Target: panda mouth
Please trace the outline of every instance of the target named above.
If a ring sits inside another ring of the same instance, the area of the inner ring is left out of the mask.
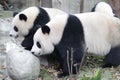
[[[35,52],[31,52],[34,56],[39,57],[40,56],[40,52],[39,55],[36,55]]]
[[[20,37],[18,36],[18,35],[14,37],[16,38]]]

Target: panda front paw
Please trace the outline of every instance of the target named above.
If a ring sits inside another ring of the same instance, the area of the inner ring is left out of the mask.
[[[56,76],[58,76],[58,78],[62,78],[69,75],[70,74],[64,73],[60,73]]]
[[[53,68],[57,71],[62,71],[62,69],[60,66],[56,68]]]

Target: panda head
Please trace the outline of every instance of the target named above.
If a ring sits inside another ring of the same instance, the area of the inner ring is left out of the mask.
[[[13,27],[12,30],[10,31],[10,36],[12,36],[12,37],[18,37],[19,33],[23,33],[22,30],[20,28],[21,26],[24,26],[24,25],[22,25],[22,23],[25,23],[27,21],[27,16],[23,14],[19,14],[19,15],[17,15],[16,17],[19,17],[19,20],[13,20],[12,25],[13,25]],[[27,34],[28,33],[27,28],[26,31],[25,31],[26,33],[23,34]],[[21,25],[20,25],[21,24]],[[25,28],[24,28],[25,29]]]
[[[37,56],[49,54],[53,52],[54,48],[54,46],[51,40],[50,34],[51,36],[50,31],[51,31],[49,27],[48,26],[44,26],[40,28],[36,31],[36,32],[34,36],[34,44],[31,50],[32,53]]]
[[[19,35],[24,36],[28,35],[30,30],[34,25],[34,22],[36,18],[39,13],[39,9],[36,7],[31,7],[29,8],[28,8],[19,13],[15,15],[13,16],[15,16],[12,21],[12,26],[13,26],[9,34],[10,36],[14,37],[18,37]]]

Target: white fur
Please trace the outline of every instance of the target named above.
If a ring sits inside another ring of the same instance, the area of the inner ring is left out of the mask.
[[[11,29],[9,34],[13,36],[11,37],[17,38],[17,37],[19,34],[20,33],[16,32],[13,28]]]
[[[50,21],[52,19],[57,15],[67,14],[66,13],[66,12],[60,10],[55,8],[43,8],[48,14],[50,18]]]
[[[54,48],[54,45],[58,44],[60,41],[63,34],[64,27],[65,27],[68,16],[69,15],[61,15],[57,16],[54,18],[47,24],[45,25],[49,26],[50,30],[49,36],[48,34],[43,34],[41,30],[41,28],[37,30],[37,31],[34,36],[34,44],[31,51],[36,53],[35,54],[35,55],[39,55],[40,52],[40,55],[47,54],[53,52]],[[37,40],[41,45],[41,49],[37,48],[36,44]],[[60,20],[62,21],[57,21]]]
[[[29,29],[31,29],[33,27],[34,23],[33,23],[35,20],[38,14],[40,13],[38,8],[36,7],[30,7],[26,9],[21,12],[14,17],[12,23],[13,27],[16,26],[18,28],[19,32],[14,33],[16,32],[12,29],[10,33],[11,35],[15,36],[19,35],[24,36],[28,34],[29,33]],[[57,15],[64,14],[66,13],[62,11],[57,9],[51,8],[42,8],[45,10],[47,10],[45,11],[49,14],[48,15],[50,18],[51,19]],[[21,13],[25,14],[27,17],[27,21],[26,22],[24,21],[20,21],[19,18],[19,14],[21,14]]]
[[[84,27],[83,26],[84,30],[85,37],[86,47],[88,48],[88,52],[97,54],[101,55],[105,55],[110,51],[111,47],[113,47],[114,45],[114,47],[120,44],[120,35],[117,34],[120,34],[120,32],[118,28],[120,27],[120,20],[114,17],[110,16],[97,12],[92,12],[94,13],[90,13],[78,14],[76,15],[81,21]]]
[[[85,37],[86,48],[88,48],[88,52],[100,55],[105,55],[109,52],[111,48],[116,46],[119,45],[120,45],[120,28],[119,30],[120,24],[120,20],[118,18],[97,12],[92,12],[90,13],[85,13],[79,14],[75,14],[75,16],[77,16],[82,23],[84,31]],[[38,30],[34,36],[34,44],[32,48],[32,51],[36,53],[35,54],[41,53],[41,55],[51,53],[54,49],[54,45],[58,44],[60,41],[63,34],[63,32],[65,25],[67,21],[68,16],[64,15],[65,16],[61,15],[61,16],[56,17],[53,19],[47,24],[50,28],[51,31],[48,36],[48,34],[43,34],[41,30],[41,28]],[[36,44],[37,41],[40,42],[40,43],[42,47],[39,52],[39,50],[40,49],[35,47],[37,47]],[[36,52],[37,50],[38,52]],[[59,20],[61,21],[58,21]]]
[[[95,11],[104,13],[111,16],[115,16],[114,15],[113,11],[111,7],[108,3],[103,2],[99,2],[96,6]]]

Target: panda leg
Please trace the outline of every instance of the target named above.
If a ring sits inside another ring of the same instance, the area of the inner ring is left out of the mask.
[[[80,48],[75,50],[74,52],[73,61],[74,59],[73,68],[73,74],[77,74],[79,71],[79,69],[81,62],[84,52],[84,49],[86,48],[82,47]]]
[[[105,65],[101,66],[104,68],[109,67],[113,67],[111,66],[116,67],[119,65],[120,65],[120,46],[118,46],[116,47],[111,49],[110,51],[106,56],[104,62],[105,60]]]
[[[58,78],[64,77],[68,75],[69,75],[69,73],[67,65],[67,54],[65,50],[60,50],[59,54],[60,56],[59,60],[60,58],[59,62],[60,60],[60,65],[62,69],[63,72],[58,74]]]
[[[79,46],[76,47],[78,48],[74,47],[76,49],[73,49],[73,54],[70,49],[69,51],[69,54],[67,53],[68,49],[65,50],[65,47],[64,50],[66,51],[60,50],[61,62],[62,67],[63,71],[63,73],[59,74],[58,75],[59,78],[62,77],[66,76],[70,74],[76,74],[79,70],[81,60],[83,56],[84,51],[84,47],[83,46],[79,48]],[[71,58],[73,58],[72,62],[71,59]],[[72,67],[72,71],[71,72],[71,67]],[[62,52],[61,53],[61,51],[62,51]],[[72,66],[71,65],[72,63]],[[68,67],[69,67],[69,68],[68,69]]]
[[[33,36],[31,35],[32,36],[24,37],[26,38],[22,41],[21,45],[24,47],[25,47],[26,50],[31,50],[31,49],[33,45]]]
[[[62,63],[61,59],[60,55],[61,56],[59,53],[58,49],[55,47],[54,51],[55,55],[55,59],[59,62],[59,66],[56,68],[55,69],[55,70],[60,71],[61,71],[62,67],[62,65],[61,61]]]

